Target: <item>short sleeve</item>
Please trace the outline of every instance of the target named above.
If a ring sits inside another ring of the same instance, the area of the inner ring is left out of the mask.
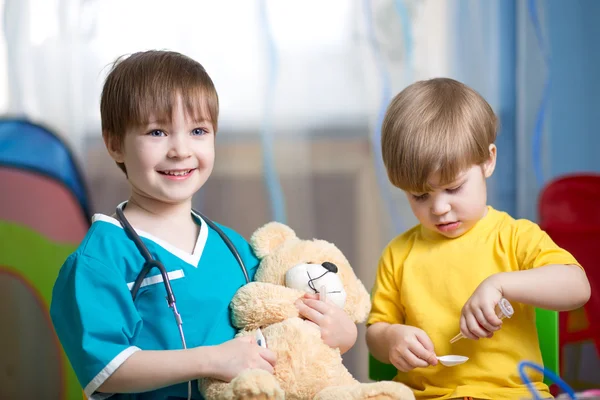
[[[90,257],[75,253],[68,258],[60,271],[53,289],[50,313],[54,328],[79,381],[88,397],[95,398],[94,393],[106,380],[127,358],[140,349],[130,344],[141,326],[141,320],[136,310],[126,283],[116,270]]]
[[[402,266],[399,260],[394,260],[393,253],[390,245],[384,251],[380,258],[376,276],[375,284],[372,293],[372,307],[367,322],[367,326],[379,322],[385,322],[391,324],[403,324],[405,319],[405,314],[401,302],[401,295],[400,290],[401,286]]]
[[[518,220],[515,233],[516,245],[516,253],[520,270],[525,270],[553,264],[574,265],[581,266],[575,258],[567,251],[556,245],[549,235],[545,232],[536,224],[527,220]]]

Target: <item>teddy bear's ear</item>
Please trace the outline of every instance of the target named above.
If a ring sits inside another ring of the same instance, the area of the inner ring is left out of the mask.
[[[250,240],[250,243],[257,257],[261,259],[271,253],[285,242],[289,240],[297,237],[294,231],[286,225],[278,222],[270,222],[254,232]]]

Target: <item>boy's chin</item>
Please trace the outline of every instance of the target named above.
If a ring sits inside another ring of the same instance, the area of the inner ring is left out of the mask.
[[[168,204],[175,205],[188,202],[192,199],[194,193],[161,193],[153,196],[155,200],[163,203]]]
[[[157,189],[154,194],[155,199],[169,204],[177,204],[188,201],[199,191],[201,185],[190,185],[189,187],[171,188],[165,187],[155,188]]]
[[[447,233],[443,233],[439,232],[441,235],[449,239],[455,239],[461,236],[465,233],[464,231],[460,230],[460,232]]]

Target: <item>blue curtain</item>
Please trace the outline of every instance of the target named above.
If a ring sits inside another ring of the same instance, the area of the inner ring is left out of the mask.
[[[583,171],[600,171],[600,159],[597,155],[600,144],[600,136],[594,133],[600,101],[600,80],[597,73],[600,68],[600,55],[596,44],[600,38],[600,26],[596,22],[600,12],[600,2],[589,0],[560,1],[510,0],[483,1],[477,0],[453,0],[450,7],[452,12],[450,26],[452,40],[450,53],[453,76],[479,91],[490,103],[499,116],[501,124],[498,139],[498,163],[496,171],[489,184],[489,203],[516,216],[537,220],[537,200],[540,190],[551,180],[561,175]]]

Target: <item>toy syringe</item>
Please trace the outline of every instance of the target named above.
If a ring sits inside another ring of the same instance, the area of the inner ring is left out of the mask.
[[[496,314],[501,320],[505,318],[511,318],[514,313],[514,309],[508,300],[502,297],[496,306],[495,309]],[[454,337],[450,341],[451,345],[452,344],[465,337],[461,332]]]
[[[326,288],[325,286],[321,286],[319,292],[319,300],[325,302],[327,301],[327,293]]]

